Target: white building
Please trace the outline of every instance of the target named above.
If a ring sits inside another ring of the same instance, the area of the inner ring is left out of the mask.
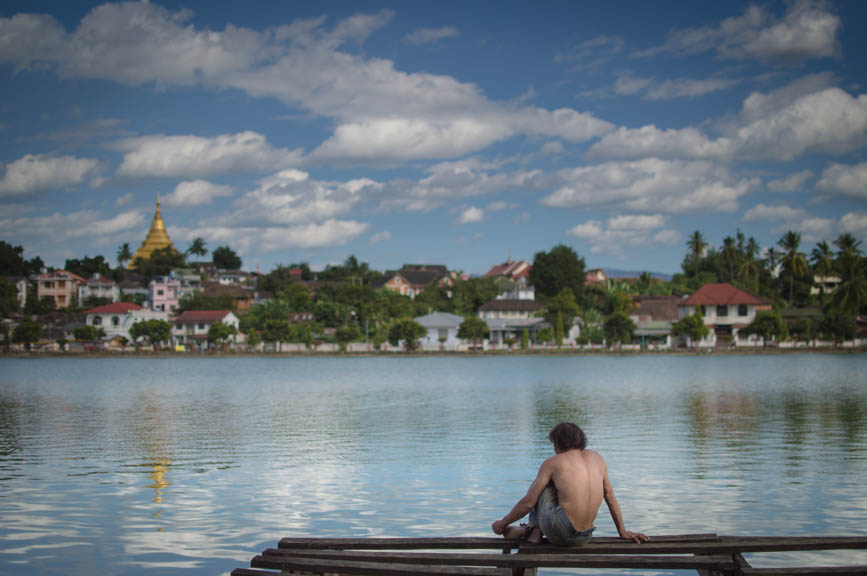
[[[226,310],[209,311],[186,311],[175,318],[172,330],[172,340],[175,345],[185,345],[203,342],[206,338],[212,324],[220,322],[233,327],[238,330],[240,326],[240,320],[233,312]],[[238,343],[238,333],[230,341]]]
[[[464,320],[462,316],[449,313],[439,312],[415,318],[415,321],[424,327],[427,331],[427,335],[421,338],[422,347],[426,349],[456,349],[460,342],[457,335],[459,329]]]
[[[123,337],[132,342],[130,328],[136,323],[152,319],[167,321],[168,316],[167,312],[144,309],[133,303],[119,302],[97,307],[85,312],[86,318],[86,325],[102,328],[106,335],[106,339],[110,340],[117,337]]]
[[[752,323],[758,310],[772,310],[771,302],[727,283],[707,284],[679,303],[679,319],[691,315],[700,309],[705,323],[710,329],[710,333],[697,344],[702,347],[715,346],[719,340],[737,343],[739,331]]]
[[[78,288],[78,299],[79,303],[84,303],[89,298],[102,298],[107,299],[111,302],[118,302],[120,299],[120,290],[118,285],[112,280],[103,276],[96,272],[91,278],[87,279],[85,283],[80,284]]]

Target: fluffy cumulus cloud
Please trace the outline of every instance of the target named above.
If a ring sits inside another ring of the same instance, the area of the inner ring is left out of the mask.
[[[664,214],[631,214],[614,216],[604,222],[597,220],[591,220],[575,226],[566,232],[568,236],[578,238],[588,243],[592,253],[624,254],[627,248],[633,250],[640,247],[661,244],[670,245],[677,244],[682,238],[677,230],[665,227],[667,219]]]
[[[5,166],[5,172],[0,180],[0,197],[18,197],[48,190],[65,188],[79,185],[95,174],[98,164],[96,160],[71,156],[52,157],[52,156],[28,154]]]
[[[732,212],[738,209],[738,200],[756,186],[756,180],[735,178],[726,168],[710,162],[698,161],[671,161],[652,158],[637,161],[623,162],[612,162],[563,170],[557,174],[561,184],[555,191],[543,198],[542,203],[551,207],[564,208],[613,207],[637,211],[654,210],[666,212],[715,211]]]
[[[857,220],[855,213],[850,213],[839,219],[811,215],[808,211],[802,208],[794,208],[785,203],[779,203],[768,205],[760,203],[745,212],[742,221],[763,221],[779,223],[769,230],[774,234],[781,234],[788,230],[795,230],[802,234],[802,241],[808,244],[822,240],[831,240],[843,231],[850,231],[846,226],[850,226],[857,229],[857,225],[853,226]]]
[[[239,133],[219,135],[211,138],[192,135],[153,135],[121,140],[114,145],[115,149],[124,152],[124,158],[116,173],[120,176],[133,177],[187,177],[210,176],[234,172],[268,172],[298,163],[300,152],[272,147],[264,136],[250,130]]]
[[[163,198],[164,204],[168,206],[198,206],[210,204],[216,198],[230,196],[234,193],[231,186],[218,185],[204,180],[181,181],[171,193]]]
[[[352,16],[326,29],[323,18],[296,21],[261,32],[229,25],[223,30],[201,30],[190,24],[191,12],[175,12],[147,3],[106,4],[90,11],[70,33],[52,17],[22,14],[0,20],[0,62],[22,67],[52,65],[61,76],[109,79],[126,84],[189,85],[243,90],[251,96],[275,98],[290,106],[335,120],[335,132],[312,153],[313,158],[351,158],[361,160],[397,160],[457,157],[518,135],[540,135],[584,142],[612,130],[613,126],[589,114],[567,109],[554,111],[489,100],[477,86],[443,75],[401,72],[390,60],[364,57],[342,48],[347,44],[361,41],[390,22],[393,15],[390,11]],[[152,167],[175,176],[180,169],[156,150],[159,161],[137,155],[125,159],[121,169],[124,174],[138,174]],[[451,32],[446,28],[419,35],[422,39]],[[215,173],[213,163],[196,176]]]
[[[789,175],[784,178],[776,179],[769,181],[767,185],[768,189],[774,192],[794,192],[802,190],[807,181],[814,176],[812,170],[805,170]]]
[[[140,212],[134,210],[107,217],[96,211],[85,210],[65,214],[58,212],[44,216],[0,219],[0,227],[7,233],[15,237],[30,238],[39,238],[50,237],[55,240],[66,240],[85,237],[98,237],[109,236],[128,231],[141,226],[145,223],[145,216]]]
[[[819,190],[830,193],[847,195],[862,200],[867,200],[867,162],[854,165],[833,164],[824,170],[821,177],[816,186]]]
[[[484,210],[474,206],[469,206],[461,209],[459,214],[454,223],[463,224],[474,223],[482,221],[484,218]]]
[[[837,34],[841,26],[841,21],[828,2],[813,0],[798,0],[788,4],[786,12],[781,18],[776,18],[764,9],[755,5],[749,6],[741,16],[726,19],[717,26],[711,27],[680,29],[672,31],[664,44],[637,53],[638,56],[649,57],[667,53],[676,54],[692,54],[713,51],[721,58],[738,59],[752,59],[777,62],[792,62],[833,57],[839,53]]]
[[[745,212],[742,220],[746,222],[755,221],[773,221],[796,222],[807,218],[807,213],[802,209],[795,209],[784,203],[768,205],[760,203]]]
[[[590,148],[588,155],[592,158],[638,158],[652,156],[667,158],[771,159],[789,161],[806,154],[846,154],[867,145],[867,95],[853,96],[838,88],[822,86],[823,77],[809,77],[781,89],[764,94],[755,92],[746,99],[737,119],[721,124],[722,135],[714,139],[695,127],[663,130],[651,125],[635,129],[620,128],[604,136]]]
[[[848,232],[854,234],[856,237],[863,238],[867,237],[867,212],[851,212],[845,214],[841,219],[841,227],[844,232]]]
[[[433,44],[445,39],[459,36],[460,33],[456,27],[452,26],[447,26],[440,28],[424,28],[413,31],[405,36],[404,40],[412,44],[421,45]]]

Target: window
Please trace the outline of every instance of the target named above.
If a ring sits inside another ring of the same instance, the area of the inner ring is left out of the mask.
[[[117,326],[120,324],[119,317],[117,316],[113,316],[112,319],[112,324],[113,326]]]
[[[162,296],[164,295],[164,291],[162,290],[157,290],[157,294],[158,296]]]
[[[98,326],[102,325],[102,322],[103,320],[101,316],[95,316],[93,320],[93,324],[94,326]]]
[[[204,330],[205,328],[205,324],[201,323],[198,324],[198,329],[200,330]]]
[[[446,329],[438,329],[438,339],[441,340],[447,340],[448,338],[448,330]]]
[[[700,305],[699,308],[702,315],[702,316],[706,316],[706,309],[704,305]]]
[[[719,317],[727,317],[728,311],[728,307],[725,305],[718,305],[716,308],[716,315]]]
[[[748,310],[746,305],[742,304],[738,306],[738,316],[747,316],[748,314]]]

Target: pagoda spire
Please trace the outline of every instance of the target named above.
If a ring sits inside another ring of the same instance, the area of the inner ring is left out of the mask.
[[[155,214],[149,231],[144,241],[131,260],[129,266],[130,269],[135,268],[136,261],[142,259],[149,259],[154,251],[168,248],[175,250],[170,238],[167,232],[161,215],[160,198],[160,194],[157,190],[157,197]]]

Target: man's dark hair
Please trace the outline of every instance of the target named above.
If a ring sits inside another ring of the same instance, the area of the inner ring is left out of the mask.
[[[581,450],[585,449],[587,441],[586,436],[582,429],[574,423],[566,422],[561,422],[554,426],[549,433],[549,439],[554,445],[558,452],[564,452],[573,449],[577,449]]]

